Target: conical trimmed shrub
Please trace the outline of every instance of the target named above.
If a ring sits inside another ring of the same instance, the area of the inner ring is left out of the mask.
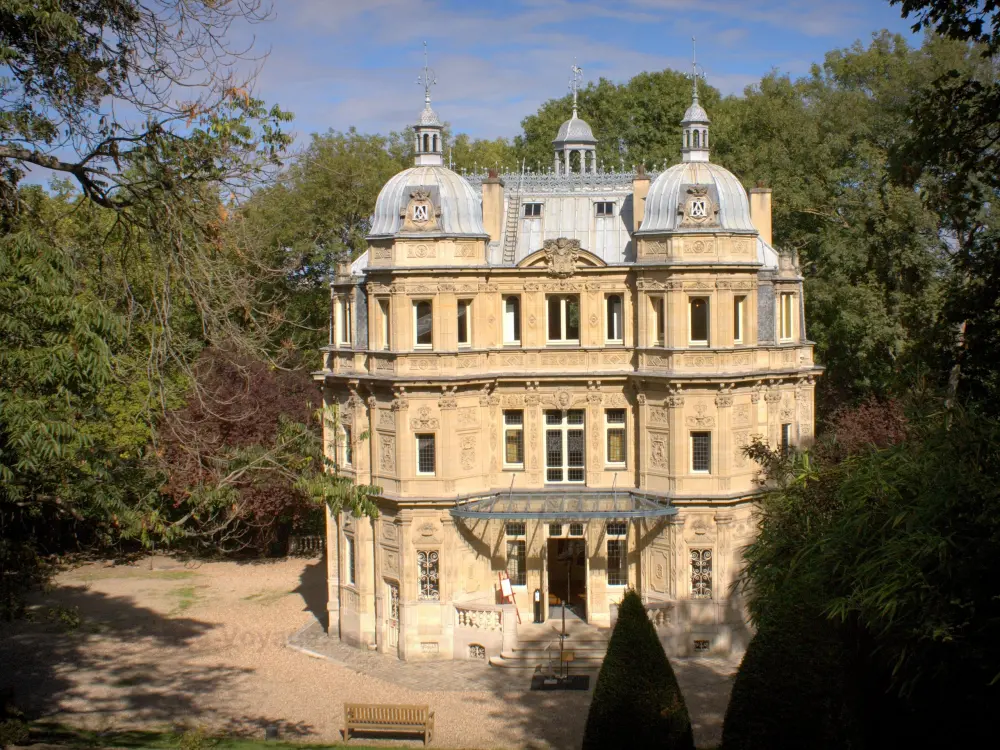
[[[638,594],[631,590],[625,596],[619,608],[619,614],[597,682],[587,721],[583,743],[583,750],[603,750],[607,748],[662,748],[672,750],[693,750],[693,737],[689,715],[676,678],[653,626],[648,617]]]

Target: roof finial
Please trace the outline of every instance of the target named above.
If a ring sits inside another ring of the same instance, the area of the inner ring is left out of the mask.
[[[698,77],[697,73],[696,50],[696,38],[692,36],[692,60],[693,82],[693,100],[696,104],[698,101],[698,88],[697,83]]]
[[[574,57],[574,63],[571,69],[572,73],[571,74],[569,86],[573,95],[573,109],[572,118],[577,120],[577,102],[579,85],[582,81],[583,69],[576,64],[576,60]]]
[[[428,63],[428,55],[427,42],[423,41],[424,53],[424,65],[423,74],[418,77],[416,83],[423,86],[425,91],[425,108],[430,109],[430,87],[437,84],[437,80],[434,71],[429,68]]]

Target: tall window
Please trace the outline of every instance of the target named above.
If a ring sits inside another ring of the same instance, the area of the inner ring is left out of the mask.
[[[353,451],[352,430],[350,425],[343,425],[344,441],[344,466],[351,466],[353,463]]]
[[[657,297],[653,299],[655,323],[655,334],[654,345],[665,346],[665,301],[663,297]]]
[[[712,549],[691,549],[690,553],[691,565],[691,599],[711,599],[713,583],[712,578]]]
[[[780,336],[781,340],[791,340],[793,335],[793,319],[792,315],[793,309],[793,293],[782,293],[780,296]]]
[[[706,431],[699,431],[690,433],[691,453],[691,471],[695,473],[711,473],[711,433]]]
[[[339,303],[338,328],[338,343],[346,345],[351,345],[352,317],[352,306],[351,301],[347,298],[342,298]]]
[[[783,456],[788,456],[791,448],[791,437],[792,425],[789,423],[785,423],[781,425],[781,452]]]
[[[623,324],[622,313],[623,305],[621,295],[609,295],[606,301],[606,340],[610,343],[622,343],[623,339]]]
[[[525,523],[508,523],[505,528],[507,540],[507,573],[512,585],[522,586],[526,585],[526,542],[524,538],[526,531]]]
[[[627,586],[627,525],[623,522],[609,522],[606,527],[607,541],[607,579],[608,585],[619,586]]]
[[[345,536],[345,564],[347,580],[347,585],[356,585],[357,581],[355,540],[353,536]]]
[[[431,348],[433,344],[433,323],[432,302],[428,300],[421,300],[413,302],[414,328],[414,340],[416,348]]]
[[[524,459],[523,410],[505,410],[503,414],[504,418],[504,467],[523,469]]]
[[[378,301],[379,307],[379,312],[381,328],[381,348],[387,351],[390,347],[390,308],[388,299],[381,299]]]
[[[471,301],[467,300],[459,300],[457,307],[457,342],[459,346],[469,346],[471,338],[470,334],[471,320]]]
[[[521,338],[520,299],[518,296],[512,295],[505,298],[504,305],[503,330],[503,344],[520,344]]]
[[[418,574],[418,601],[440,601],[439,576],[439,551],[417,550]]]
[[[707,345],[709,337],[709,302],[708,298],[702,297],[693,297],[689,299],[689,343],[693,345]]]
[[[583,483],[585,478],[585,453],[584,410],[561,411],[557,410],[546,410],[545,415],[546,481],[554,483]]]
[[[626,461],[626,409],[607,409],[605,413],[606,455],[606,463],[610,465],[619,465],[624,466]]]
[[[436,457],[435,434],[418,434],[416,437],[417,459],[417,474],[422,475],[434,475],[436,468]]]
[[[547,297],[548,315],[548,340],[551,342],[566,343],[579,341],[579,295],[551,295]]]
[[[734,343],[738,344],[743,343],[744,313],[746,297],[744,296],[736,296],[734,299],[733,322]]]

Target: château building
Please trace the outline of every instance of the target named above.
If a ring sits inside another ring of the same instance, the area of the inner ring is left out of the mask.
[[[756,466],[740,451],[755,434],[784,449],[808,444],[813,437],[815,364],[804,326],[802,280],[795,257],[772,248],[770,189],[746,189],[732,173],[710,161],[710,121],[696,94],[680,125],[680,162],[659,173],[605,171],[597,166],[595,136],[576,108],[554,137],[551,172],[460,175],[444,165],[443,125],[431,106],[429,80],[425,75],[425,105],[414,128],[414,165],[391,178],[378,196],[366,252],[332,282],[331,340],[316,378],[324,389],[326,450],[342,474],[380,487],[378,520],[340,514],[327,519],[330,630],[346,642],[411,659],[495,658],[517,643],[518,622],[531,623],[537,593],[543,618],[556,616],[565,601],[572,616],[607,628],[626,589],[638,590],[670,655],[740,650],[748,638],[743,607],[732,586],[741,564],[741,548],[753,539]],[[516,605],[501,596],[502,576],[509,577]]]

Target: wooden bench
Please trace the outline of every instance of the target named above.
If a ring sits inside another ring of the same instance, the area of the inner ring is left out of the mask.
[[[349,741],[351,731],[415,733],[423,734],[425,746],[431,741],[434,725],[434,715],[428,706],[385,704],[370,704],[344,703],[344,741]]]

